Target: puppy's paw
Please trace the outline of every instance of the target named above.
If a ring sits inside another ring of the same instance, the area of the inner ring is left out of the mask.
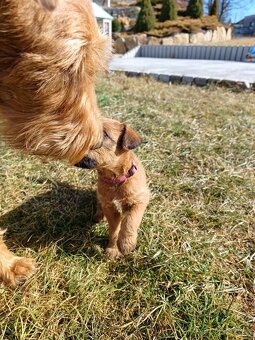
[[[124,256],[123,255],[119,250],[117,247],[112,248],[108,247],[107,249],[106,247],[106,256],[110,259],[115,259],[119,258]]]
[[[17,286],[22,284],[33,275],[36,271],[36,269],[33,260],[29,258],[19,257],[15,257],[11,265],[8,270],[5,271],[4,283],[9,286],[13,287],[13,288]]]
[[[128,237],[124,237],[126,238],[120,238],[117,243],[118,245],[118,247],[123,255],[127,255],[128,254],[134,250],[136,246],[136,238]]]

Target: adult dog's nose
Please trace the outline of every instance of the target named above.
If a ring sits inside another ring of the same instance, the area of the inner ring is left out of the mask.
[[[85,156],[82,160],[75,164],[76,168],[77,167],[88,169],[91,169],[96,168],[97,164],[97,162],[96,161],[92,159],[87,156]]]

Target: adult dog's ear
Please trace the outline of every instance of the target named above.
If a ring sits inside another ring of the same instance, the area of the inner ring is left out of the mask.
[[[140,136],[132,129],[126,125],[124,125],[124,128],[122,134],[120,138],[120,147],[125,150],[130,150],[134,149],[140,145],[142,141]]]
[[[50,11],[52,11],[56,8],[58,1],[59,0],[39,0],[39,4],[40,2],[42,6],[46,9]]]

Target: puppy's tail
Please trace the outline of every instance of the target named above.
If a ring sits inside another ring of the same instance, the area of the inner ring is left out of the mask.
[[[60,0],[39,0],[39,3],[46,9],[50,11],[53,11],[56,7],[59,1]]]

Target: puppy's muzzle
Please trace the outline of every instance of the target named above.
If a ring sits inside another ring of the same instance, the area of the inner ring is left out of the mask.
[[[76,168],[77,167],[88,169],[92,169],[96,168],[97,164],[98,163],[94,160],[89,158],[90,157],[85,156],[82,160],[75,164]]]

